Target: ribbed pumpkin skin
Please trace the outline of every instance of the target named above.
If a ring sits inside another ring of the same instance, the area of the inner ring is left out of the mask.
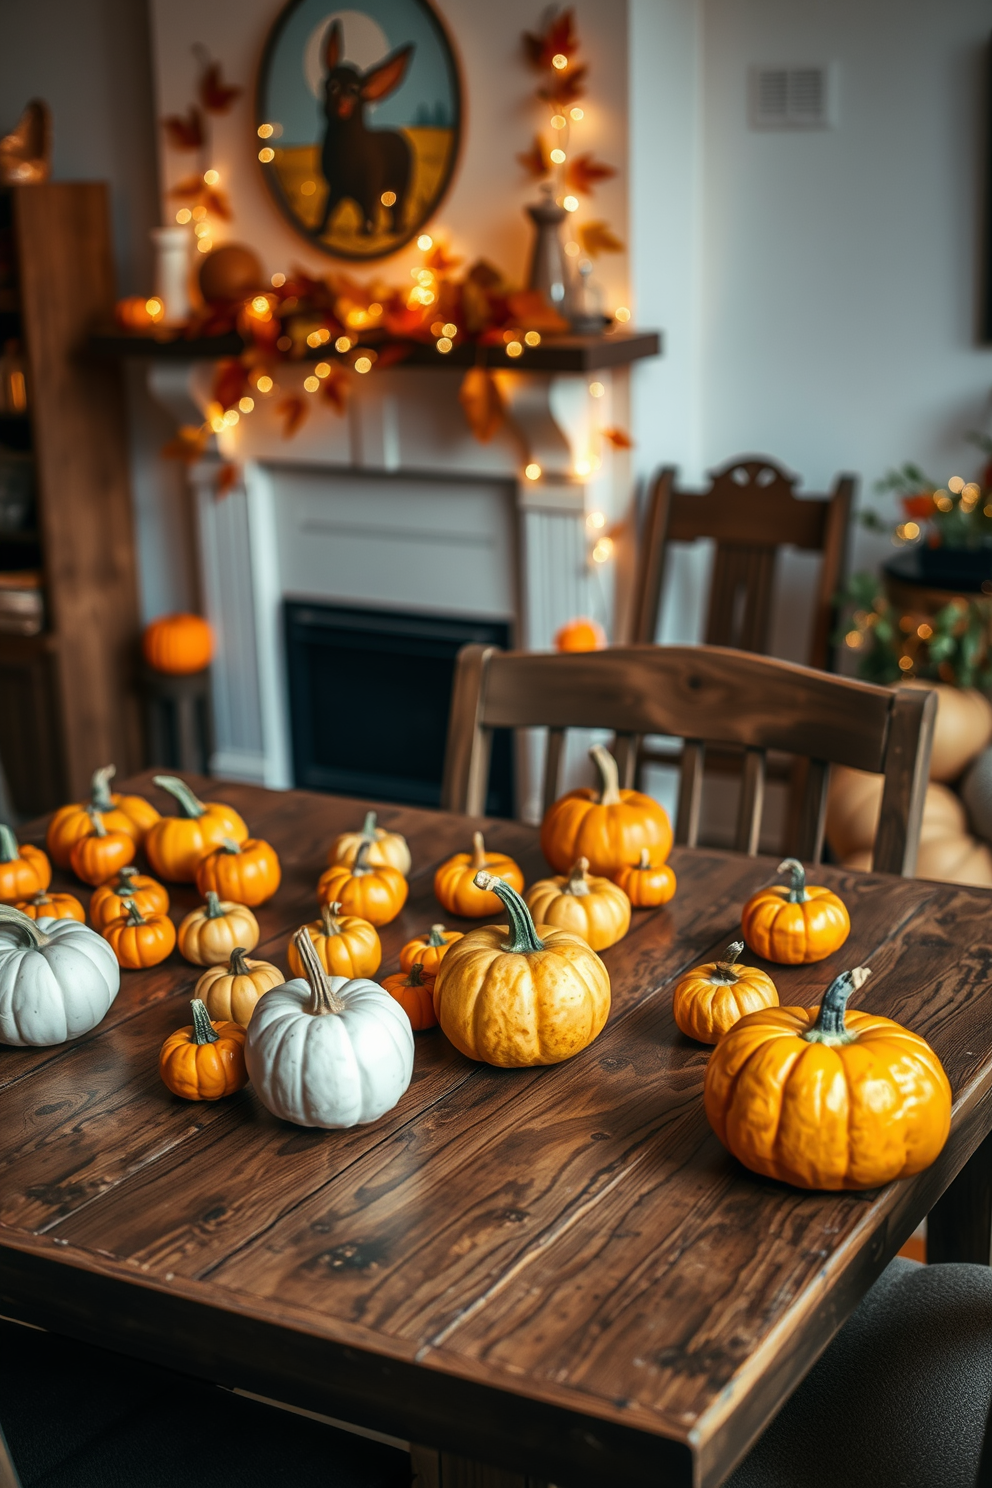
[[[229,901],[219,901],[220,915],[210,916],[207,905],[190,912],[183,920],[178,928],[177,940],[180,952],[186,960],[198,966],[227,965],[236,946],[250,952],[257,945],[260,933],[257,921],[251,911],[246,906]]]
[[[415,1032],[425,1031],[437,1026],[433,997],[434,977],[425,977],[417,984],[412,979],[412,972],[401,971],[386,977],[380,985],[397,1001],[406,1013]]]
[[[240,851],[235,854],[220,846],[201,861],[196,876],[196,886],[202,894],[212,889],[222,899],[228,899],[254,908],[272,897],[279,888],[281,880],[281,867],[275,850],[265,841],[248,837],[240,846]]]
[[[238,813],[224,803],[205,802],[205,815],[198,817],[161,817],[148,833],[145,843],[147,857],[154,873],[167,881],[193,883],[202,860],[222,844],[224,837],[230,837],[240,845],[248,838],[248,828]]]
[[[71,919],[84,924],[86,919],[85,912],[81,903],[73,895],[57,893],[50,895],[41,893],[28,900],[19,902],[14,906],[33,920],[50,919]]]
[[[45,853],[30,844],[23,844],[19,846],[18,856],[7,862],[0,862],[0,903],[13,904],[47,890],[51,880],[51,866]]]
[[[130,924],[126,913],[105,927],[102,934],[114,951],[120,966],[125,969],[144,969],[161,963],[170,955],[176,944],[176,930],[169,916],[154,913],[144,916],[142,923]]]
[[[629,929],[631,917],[631,904],[624,891],[607,878],[587,874],[585,880],[586,892],[583,896],[568,892],[569,876],[562,875],[536,882],[527,892],[525,899],[535,921],[540,924],[549,924],[579,935],[596,951],[605,949],[619,941]]]
[[[217,1022],[212,1025],[219,1039],[214,1043],[196,1044],[192,1038],[194,1030],[192,1025],[178,1030],[166,1039],[160,1052],[159,1070],[162,1080],[173,1093],[187,1100],[218,1100],[243,1088],[248,1079],[244,1055],[245,1029],[235,1022]]]
[[[807,964],[822,960],[844,944],[850,932],[850,918],[844,903],[826,887],[806,886],[808,898],[805,902],[789,903],[787,886],[775,885],[761,890],[746,903],[742,912],[741,926],[745,941],[751,950],[765,959],[781,964]]]
[[[495,893],[479,889],[474,882],[474,875],[480,868],[509,884],[520,894],[524,889],[524,876],[513,858],[501,853],[485,850],[483,854],[466,852],[455,854],[439,866],[434,876],[434,895],[447,912],[463,918],[481,918],[500,913],[503,906]]]
[[[680,1031],[701,1043],[713,1045],[745,1015],[764,1008],[778,1006],[778,993],[770,977],[762,969],[735,963],[733,969],[739,980],[728,985],[712,978],[718,970],[718,963],[707,963],[693,969],[677,984],[673,996],[673,1015]]]
[[[425,977],[435,977],[441,962],[449,947],[457,941],[463,938],[462,932],[448,931],[442,926],[437,926],[437,932],[442,944],[436,945],[431,943],[432,931],[423,936],[415,938],[404,945],[400,954],[400,971],[409,972],[415,962],[421,964]]]
[[[209,623],[197,614],[179,613],[160,617],[149,624],[143,634],[142,649],[145,660],[154,670],[173,675],[191,674],[203,670],[212,661],[213,639]]]
[[[231,964],[209,967],[202,973],[195,986],[194,996],[203,1001],[212,1020],[235,1023],[246,1028],[261,996],[285,981],[282,972],[271,963],[244,958],[245,972],[240,974],[231,968]]]
[[[339,902],[343,912],[366,920],[374,926],[383,926],[395,919],[405,904],[409,890],[407,881],[398,870],[387,866],[382,866],[360,873],[354,872],[355,865],[335,864],[323,872],[318,883],[318,897],[321,905]]]
[[[362,830],[340,834],[334,841],[328,855],[328,865],[342,864],[349,866],[353,864],[363,844],[369,842],[367,861],[373,867],[386,866],[393,867],[405,876],[409,875],[412,865],[411,853],[403,835],[373,825],[370,840]]]
[[[705,1110],[714,1132],[735,1157],[753,1171],[803,1188],[832,1190],[872,1188],[920,1172],[933,1162],[945,1144],[950,1124],[951,1090],[939,1059],[922,1038],[887,1018],[855,1011],[846,1013],[846,1029],[857,1037],[853,1042],[836,1046],[807,1042],[800,1036],[815,1024],[819,1008],[777,1007],[746,1015],[719,1041],[707,1065],[704,1088]]]
[[[623,866],[612,874],[613,880],[627,895],[633,908],[659,907],[667,903],[674,897],[677,887],[676,875],[667,863],[654,866],[648,863]]]
[[[136,850],[134,838],[127,833],[113,831],[101,836],[93,834],[79,838],[74,844],[70,853],[70,865],[74,873],[85,883],[94,886],[104,883],[133,861]]]
[[[376,928],[368,921],[357,916],[333,914],[332,919],[339,933],[327,935],[324,920],[310,922],[306,928],[322,966],[329,975],[353,979],[372,978],[383,960],[381,944]],[[302,978],[306,974],[292,938],[287,947],[287,958],[293,977]]]
[[[30,939],[7,923],[0,925],[0,1043],[18,1046],[52,1046],[87,1033],[104,1018],[120,987],[120,970],[109,947],[95,932],[71,919],[32,923],[49,943],[37,948],[28,948]]]
[[[158,881],[146,875],[135,872],[132,876],[119,875],[95,889],[90,899],[89,912],[91,924],[99,932],[127,911],[122,900],[132,897],[141,915],[166,914],[170,904],[168,893]]]
[[[540,842],[544,856],[557,872],[564,874],[578,857],[587,857],[592,873],[608,876],[623,866],[637,862],[644,847],[656,860],[666,858],[672,844],[672,832],[667,812],[659,803],[637,791],[620,790],[620,803],[613,805],[601,805],[596,791],[583,787],[569,792],[550,807],[542,822]]]

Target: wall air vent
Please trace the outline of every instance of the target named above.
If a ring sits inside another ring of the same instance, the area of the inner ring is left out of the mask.
[[[796,66],[792,67],[753,67],[750,76],[750,121],[753,128],[766,130],[825,129],[835,124],[832,70],[826,66]]]

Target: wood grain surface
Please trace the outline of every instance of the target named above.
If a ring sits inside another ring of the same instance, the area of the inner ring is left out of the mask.
[[[501,1468],[513,1483],[719,1485],[871,1284],[992,1129],[991,896],[985,891],[820,868],[815,873],[845,895],[854,928],[845,949],[818,967],[773,968],[783,1003],[812,1004],[842,966],[870,963],[874,971],[858,1002],[922,1032],[943,1059],[955,1093],[953,1134],[939,1162],[916,1179],[869,1194],[806,1194],[747,1173],[722,1150],[705,1121],[700,1092],[708,1051],[680,1036],[670,1015],[673,979],[732,939],[745,897],[776,875],[770,860],[676,848],[677,898],[661,912],[636,912],[628,937],[603,955],[614,985],[611,1018],[595,1044],[567,1064],[541,1070],[501,1071],[463,1059],[437,1030],[417,1036],[414,1080],[398,1107],[374,1125],[345,1132],[304,1131],[271,1118],[249,1087],[219,1104],[184,1104],[158,1081],[157,1049],[168,1031],[185,1022],[196,970],[174,955],[158,969],[123,974],[121,994],[95,1033],[55,1050],[0,1049],[0,1312],[441,1449],[442,1483],[472,1481],[471,1460]],[[315,884],[334,833],[360,824],[367,802],[191,779],[201,797],[228,800],[282,855],[283,887],[258,914],[263,937],[256,953],[284,967],[287,935],[315,912]],[[435,864],[468,842],[470,823],[452,815],[382,806],[380,822],[407,834],[415,867],[403,916],[383,931],[383,975],[395,968],[402,943],[440,917],[431,889]],[[492,820],[486,841],[517,856],[529,882],[544,869],[532,828]],[[131,784],[168,812],[172,805],[143,777]],[[195,889],[173,892],[174,918],[196,902]]]

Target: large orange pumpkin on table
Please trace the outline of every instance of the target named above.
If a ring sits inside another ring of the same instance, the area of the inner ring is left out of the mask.
[[[125,900],[133,900],[141,914],[167,914],[170,902],[168,893],[159,882],[130,865],[124,865],[113,879],[98,886],[91,896],[89,906],[90,921],[93,928],[100,932],[115,919],[125,913]]]
[[[868,967],[843,972],[829,985],[820,1008],[772,1007],[746,1015],[718,1042],[707,1066],[704,1087],[705,1112],[718,1138],[740,1162],[757,1173],[807,1189],[866,1189],[918,1173],[930,1165],[942,1150],[950,1128],[951,1088],[938,1057],[922,1038],[888,1018],[846,1009],[848,998],[868,978]]]
[[[523,891],[524,877],[516,861],[503,853],[487,852],[482,832],[476,831],[473,835],[473,852],[456,854],[441,864],[436,871],[433,884],[435,896],[446,911],[464,918],[481,918],[500,913],[502,907],[499,899],[494,893],[481,891],[478,884],[478,876],[481,871],[508,883],[519,893]]]
[[[69,867],[71,850],[76,841],[90,834],[92,827],[89,811],[93,809],[101,813],[106,829],[111,832],[124,832],[131,836],[139,847],[143,845],[147,832],[159,819],[159,811],[141,796],[110,792],[110,781],[115,773],[115,766],[109,765],[94,771],[91,781],[91,792],[89,801],[69,804],[58,809],[50,821],[46,837],[46,844],[53,861],[61,868]]]
[[[361,846],[352,864],[335,863],[323,873],[318,883],[318,897],[321,904],[338,903],[346,914],[365,919],[375,926],[383,926],[395,919],[405,904],[409,890],[407,880],[399,870],[384,864],[374,868],[369,861],[370,842],[366,841]]]
[[[322,906],[320,919],[303,927],[309,936],[322,967],[330,976],[341,976],[349,979],[372,978],[378,969],[382,958],[381,942],[376,929],[367,919],[352,915],[341,915],[341,904],[336,902]],[[295,944],[295,937],[291,936],[287,949],[287,958],[293,976],[305,979],[306,971]]]
[[[248,838],[248,828],[238,813],[230,806],[217,802],[200,802],[181,778],[169,776],[154,776],[155,784],[178,800],[182,815],[174,817],[161,817],[146,835],[145,848],[152,869],[159,877],[176,882],[193,882],[202,860],[229,838],[239,845]]]
[[[745,941],[751,950],[768,960],[782,964],[805,964],[822,960],[843,945],[850,932],[850,918],[845,905],[832,891],[824,887],[807,885],[803,865],[791,857],[779,865],[779,872],[790,872],[789,885],[772,885],[760,890],[747,901],[742,912],[741,926]]]
[[[658,802],[638,791],[620,789],[616,762],[606,749],[597,744],[589,751],[601,775],[601,788],[598,792],[584,786],[569,792],[553,803],[543,818],[540,841],[543,854],[557,873],[567,873],[577,858],[586,857],[592,873],[609,877],[623,867],[638,863],[643,849],[648,849],[652,862],[664,862],[672,846],[672,831],[667,812]]]
[[[248,837],[240,845],[230,838],[225,838],[219,847],[205,857],[197,870],[195,882],[199,891],[204,894],[211,889],[221,898],[256,907],[270,899],[278,889],[281,881],[281,866],[275,850],[265,840]]]
[[[47,890],[51,880],[51,867],[45,853],[29,844],[19,846],[13,831],[5,824],[0,823],[0,903],[13,904]]]
[[[152,669],[171,675],[191,674],[204,670],[211,661],[213,649],[212,631],[207,621],[200,616],[189,613],[177,613],[159,617],[146,626],[143,636],[142,649],[145,661]]]
[[[202,1000],[194,998],[192,1002],[193,1024],[177,1030],[163,1042],[159,1057],[159,1074],[170,1092],[188,1100],[217,1100],[242,1088],[248,1079],[244,1055],[245,1029],[235,1022],[212,1022]]]
[[[746,1014],[779,1004],[778,992],[771,978],[761,969],[741,964],[738,959],[745,946],[738,940],[727,947],[721,960],[692,968],[676,985],[673,996],[673,1014],[680,1031],[699,1042],[713,1045]]]

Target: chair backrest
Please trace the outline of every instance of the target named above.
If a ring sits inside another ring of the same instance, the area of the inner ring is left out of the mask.
[[[774,565],[778,548],[787,545],[823,553],[808,663],[824,669],[830,658],[834,597],[840,584],[851,506],[856,484],[854,476],[839,476],[831,495],[796,497],[796,479],[766,457],[736,459],[713,474],[709,488],[703,493],[678,490],[674,468],[662,469],[652,485],[640,539],[630,634],[633,643],[649,643],[655,640],[668,542],[712,538],[716,546],[704,643],[767,653],[771,620]]]
[[[809,759],[804,797],[791,852],[806,861],[819,861],[822,851],[829,769],[832,762],[886,776],[873,863],[875,870],[910,876],[914,873],[937,701],[931,690],[883,688],[773,659],[723,648],[639,645],[578,654],[511,652],[469,644],[458,653],[441,799],[445,809],[480,816],[484,809],[493,728],[548,728],[544,792],[545,807],[556,798],[564,734],[570,728],[615,730],[622,785],[632,784],[638,739],[646,734],[677,736],[684,741],[675,840],[690,846],[697,842],[705,744],[741,747],[744,763],[735,847],[752,855],[757,852],[767,750],[781,751]]]

